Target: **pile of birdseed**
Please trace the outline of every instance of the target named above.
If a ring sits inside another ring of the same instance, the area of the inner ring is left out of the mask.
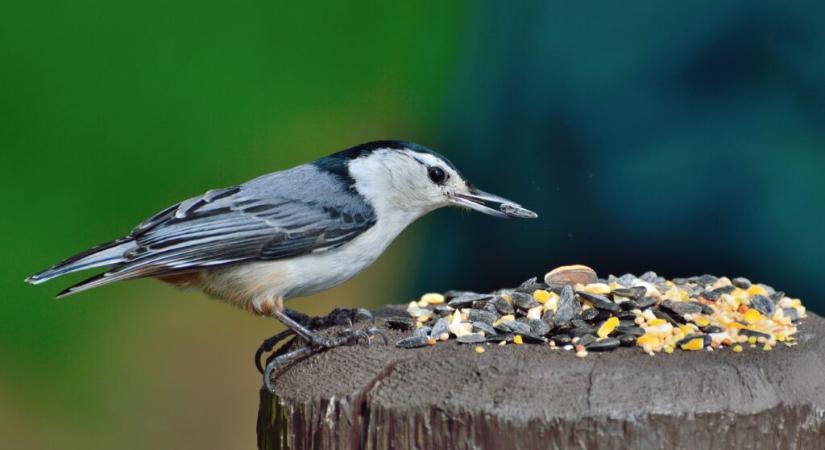
[[[475,352],[482,353],[485,345],[497,345],[533,343],[548,345],[554,349],[575,351],[577,356],[584,357],[591,351],[609,351],[621,346],[638,346],[651,355],[660,352],[712,350],[728,347],[736,353],[747,347],[771,351],[778,343],[793,346],[798,321],[806,317],[806,311],[800,300],[791,298],[767,285],[754,283],[745,278],[730,278],[706,275],[668,280],[650,271],[638,277],[630,274],[600,280],[590,267],[575,265],[556,268],[545,275],[543,284],[533,277],[516,288],[487,293],[459,291],[426,294],[408,305],[409,316],[387,319],[391,328],[414,331],[412,335],[397,342],[397,347],[410,348],[429,346],[454,338],[460,343],[476,345]]]

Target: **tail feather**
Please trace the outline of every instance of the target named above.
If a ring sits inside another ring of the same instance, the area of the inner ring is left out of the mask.
[[[126,260],[124,254],[130,250],[137,247],[132,238],[123,238],[99,245],[91,249],[71,257],[47,269],[29,277],[25,281],[31,284],[39,284],[60,276],[82,270],[93,268],[110,266],[125,262]]]

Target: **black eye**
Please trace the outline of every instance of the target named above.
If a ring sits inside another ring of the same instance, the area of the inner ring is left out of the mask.
[[[443,184],[447,177],[444,171],[439,167],[432,166],[434,167],[429,167],[428,172],[428,176],[433,182],[437,184]]]

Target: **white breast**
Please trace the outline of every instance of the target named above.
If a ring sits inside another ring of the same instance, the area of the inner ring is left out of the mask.
[[[349,280],[374,262],[405,227],[416,218],[406,215],[391,215],[389,220],[379,220],[375,225],[351,241],[335,249],[283,260],[246,263],[219,269],[204,271],[201,276],[201,285],[206,292],[246,309],[263,310],[261,306],[277,297],[285,299],[309,295],[328,289]]]

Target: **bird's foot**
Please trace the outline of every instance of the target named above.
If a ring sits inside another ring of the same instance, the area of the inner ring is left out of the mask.
[[[361,342],[369,346],[376,335],[380,335],[386,346],[388,340],[383,330],[373,327],[362,329],[352,329],[353,322],[372,319],[372,315],[366,310],[337,309],[324,318],[310,318],[297,312],[288,310],[274,312],[275,317],[286,325],[288,329],[265,340],[259,347],[255,354],[255,365],[264,376],[264,382],[268,389],[272,391],[273,372],[280,370],[297,361],[327,349],[345,345],[354,345]],[[282,346],[267,357],[265,367],[261,362],[262,355],[273,351],[281,341],[295,334],[303,340],[306,344],[297,348],[291,343]],[[315,329],[344,324],[347,328],[330,335],[319,334]]]
[[[340,331],[333,335],[326,335],[312,334],[310,341],[311,345],[319,348],[326,349],[347,345],[354,345],[362,341],[366,346],[370,346],[372,341],[375,336],[380,336],[386,346],[388,342],[386,335],[380,328],[371,327],[364,329],[356,329],[348,328]]]

